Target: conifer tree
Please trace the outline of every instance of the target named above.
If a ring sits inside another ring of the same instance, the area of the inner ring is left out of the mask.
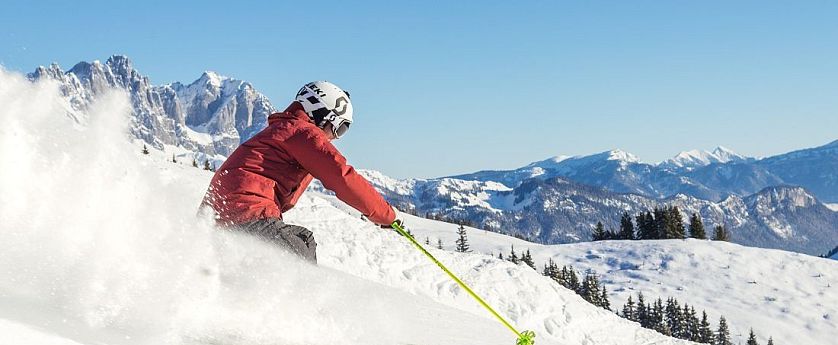
[[[697,314],[694,308],[692,307],[687,308],[686,303],[684,306],[684,312],[687,322],[686,328],[688,333],[686,339],[691,341],[698,342],[700,331],[699,333],[700,322],[698,319]]]
[[[437,244],[437,248],[439,249],[443,249],[443,243],[441,239],[442,238],[438,238]]]
[[[143,148],[141,152],[146,155],[148,155],[150,153],[145,144],[143,144]]]
[[[197,160],[194,158],[193,157],[192,166],[196,168],[198,167],[198,165]]]
[[[463,225],[461,224],[458,229],[457,234],[458,232],[458,238],[456,241],[456,251],[463,253],[470,251],[468,242],[467,237],[466,231]]]
[[[730,335],[728,327],[725,319],[722,315],[720,318],[718,330],[716,334],[715,341],[714,345],[733,345],[730,339]]]
[[[429,237],[426,236],[425,243],[425,245],[430,245],[430,242]]]
[[[642,327],[646,328],[650,328],[647,304],[646,306],[642,292],[638,293],[638,302],[636,314],[637,314],[637,320],[641,325]]]
[[[499,252],[498,257],[499,258],[497,259],[504,260],[504,258],[502,252]]]
[[[176,157],[174,153],[172,155],[172,161],[173,163],[177,163]]]
[[[517,255],[514,250],[514,245],[512,245],[511,248],[511,252],[509,256],[509,261],[514,262],[512,263],[518,264],[520,261]]]
[[[718,241],[730,241],[730,234],[728,230],[722,225],[717,225],[714,230],[714,236],[713,240]]]
[[[600,306],[605,309],[611,311],[611,306],[610,302],[608,298],[606,286],[602,284],[601,289],[601,293],[599,301],[600,302]]]
[[[653,218],[654,230],[655,234],[654,239],[666,239],[667,237],[668,213],[665,208],[660,208],[656,207],[653,211]]]
[[[643,228],[641,229],[642,235],[642,239],[646,240],[650,240],[659,239],[657,230],[657,226],[653,215],[651,211],[647,211],[644,213],[640,213],[643,217]]]
[[[768,345],[774,345],[773,340],[772,336],[771,338],[770,336],[768,341],[767,344]]]
[[[595,241],[601,241],[607,239],[607,235],[603,225],[601,222],[597,222],[597,223],[592,233],[592,240]]]
[[[749,337],[746,343],[746,345],[759,345],[756,339],[753,329],[750,329]]]
[[[210,165],[210,163],[208,159],[205,159],[203,170],[210,171],[212,171],[212,169]]]
[[[595,275],[588,273],[585,277],[582,283],[581,291],[580,295],[587,301],[597,306],[601,306],[600,299],[601,293],[600,293],[597,279]]]
[[[667,327],[669,328],[671,336],[678,338],[682,338],[682,321],[683,317],[681,314],[681,309],[677,301],[673,298],[669,298],[666,303],[665,310],[665,316]]]
[[[569,266],[567,271],[568,273],[567,279],[568,287],[572,290],[579,294],[581,294],[582,288],[581,289],[581,284],[577,274],[576,273],[572,266]]]
[[[622,216],[621,215],[620,226],[619,239],[626,240],[631,240],[635,239],[635,234],[634,225],[632,221],[631,217],[628,212],[624,212]]]
[[[622,316],[628,320],[638,322],[636,310],[635,305],[632,299],[632,295],[629,295],[628,299],[625,305],[623,306],[622,311]]]
[[[527,251],[523,254],[522,255],[522,259],[521,261],[525,263],[530,267],[535,270],[536,270],[535,264],[533,260],[529,249],[527,249]]]
[[[697,213],[693,213],[690,219],[690,223],[689,228],[691,238],[702,239],[706,239],[706,232],[704,228],[703,222],[700,215]]]
[[[714,342],[714,335],[708,320],[708,317],[705,311],[702,311],[702,318],[699,327],[699,337],[698,342],[703,343],[710,344]]]
[[[662,300],[659,297],[655,302],[650,315],[652,328],[662,334],[667,335],[671,335],[671,331],[669,328],[665,318],[665,313]]]
[[[681,239],[685,238],[685,234],[686,230],[683,223],[683,219],[681,214],[677,206],[673,206],[666,211],[667,215],[667,238],[672,239]]]
[[[559,281],[559,277],[560,273],[558,268],[554,261],[553,261],[551,257],[546,264],[543,273],[544,275],[549,277],[553,279],[554,280]]]

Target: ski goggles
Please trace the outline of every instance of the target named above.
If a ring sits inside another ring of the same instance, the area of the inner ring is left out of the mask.
[[[335,139],[337,139],[344,135],[348,130],[351,124],[351,121],[341,118],[337,118],[336,121],[330,121],[331,125],[332,134],[334,135]]]

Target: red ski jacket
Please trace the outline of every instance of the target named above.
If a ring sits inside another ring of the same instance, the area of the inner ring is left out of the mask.
[[[313,178],[319,179],[326,188],[335,192],[337,198],[358,210],[375,224],[390,225],[396,216],[392,208],[374,188],[348,164],[346,160],[330,142],[325,133],[313,123],[298,102],[294,102],[283,112],[269,115],[267,127],[236,149],[215,173],[202,203],[215,209],[219,223],[229,225],[245,223],[253,220],[271,218],[282,218],[282,213],[292,208]]]

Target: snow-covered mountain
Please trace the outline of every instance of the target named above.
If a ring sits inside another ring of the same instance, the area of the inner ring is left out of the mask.
[[[90,121],[82,128],[65,119],[57,85],[27,82],[23,76],[0,72],[0,160],[15,169],[0,169],[0,244],[0,344],[429,344],[513,344],[516,338],[402,237],[364,221],[356,214],[332,206],[325,196],[307,192],[285,220],[308,227],[316,234],[319,266],[311,266],[252,236],[214,228],[212,220],[195,213],[212,174],[205,171],[169,161],[170,153],[155,150],[144,156],[123,136],[129,125],[118,116],[131,114],[131,99],[117,93],[97,100],[83,116]],[[645,329],[582,300],[579,296],[533,270],[484,255],[456,253],[430,249],[519,329],[533,329],[539,345],[636,344],[688,344]]]
[[[701,167],[716,163],[739,162],[747,161],[752,159],[740,155],[722,146],[719,146],[711,152],[707,151],[692,150],[680,152],[679,154],[672,158],[659,163],[659,166],[675,170],[692,170],[698,167]]]
[[[804,188],[793,186],[768,187],[756,193],[743,197],[732,195],[718,202],[696,198],[683,194],[661,199],[650,198],[635,194],[619,193],[557,177],[545,179],[531,177],[513,189],[497,182],[469,181],[451,178],[399,180],[390,179],[383,185],[381,173],[362,170],[363,174],[392,202],[401,209],[420,215],[451,220],[463,220],[481,227],[542,243],[569,243],[589,240],[594,225],[601,220],[607,227],[618,228],[620,215],[627,211],[633,216],[658,206],[673,205],[680,208],[686,225],[690,214],[699,213],[708,229],[715,225],[725,225],[732,233],[732,241],[747,245],[796,251],[816,255],[824,253],[838,243],[838,213],[826,207]]]
[[[781,179],[786,183],[803,186],[810,190],[821,199],[827,202],[838,202],[838,139],[828,144],[818,147],[794,151],[789,153],[770,157],[758,161],[755,163]]]
[[[56,63],[47,67],[41,66],[27,76],[34,81],[48,79],[58,83],[63,96],[67,103],[67,113],[79,123],[87,123],[86,111],[95,100],[114,89],[125,91],[131,99],[131,119],[130,134],[161,150],[165,145],[178,146],[210,156],[226,157],[244,140],[248,139],[266,125],[267,116],[275,110],[268,99],[247,82],[219,75],[209,71],[203,73],[199,79],[187,85],[178,82],[156,86],[151,84],[148,78],[135,69],[132,62],[126,56],[114,55],[105,62],[80,62],[65,72]]]
[[[824,202],[838,202],[838,170],[838,141],[823,146],[757,160],[739,155],[728,149],[720,147],[711,152],[690,151],[682,153],[672,159],[656,164],[643,163],[635,155],[618,150],[612,150],[587,156],[563,157],[533,163],[518,169],[503,171],[481,171],[475,173],[451,176],[456,179],[500,182],[510,187],[518,186],[526,179],[535,177],[544,179],[559,177],[621,193],[632,193],[654,198],[666,198],[679,194],[683,194],[707,200],[720,201],[733,194],[743,197],[757,192],[767,187],[786,184],[803,186]]]

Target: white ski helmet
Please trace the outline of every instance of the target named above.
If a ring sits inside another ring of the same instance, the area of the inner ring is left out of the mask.
[[[321,128],[325,128],[327,123],[331,123],[334,137],[338,138],[345,134],[352,122],[353,110],[350,98],[349,93],[330,82],[326,81],[314,81],[303,86],[298,92],[296,96],[296,100],[301,103],[305,111],[316,125]]]

